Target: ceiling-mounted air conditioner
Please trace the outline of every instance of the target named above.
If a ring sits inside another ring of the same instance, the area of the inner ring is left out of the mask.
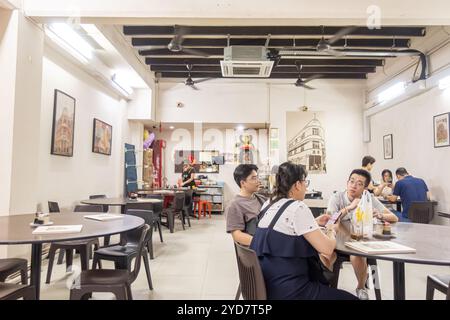
[[[223,77],[269,77],[274,63],[268,57],[268,48],[261,46],[230,46],[224,48],[224,60],[220,61],[222,74]]]

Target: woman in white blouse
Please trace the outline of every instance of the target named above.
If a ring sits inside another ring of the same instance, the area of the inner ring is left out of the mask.
[[[306,185],[305,181],[307,174],[303,166],[297,165],[290,162],[286,162],[280,165],[276,178],[275,198],[265,204],[260,215],[259,224],[250,246],[257,253],[265,281],[268,299],[356,299],[356,297],[345,291],[332,288],[320,282],[320,276],[316,267],[319,260],[318,255],[332,256],[336,245],[334,225],[325,229],[324,233],[318,225],[325,225],[330,216],[323,215],[315,219],[310,210],[303,202],[306,190]]]

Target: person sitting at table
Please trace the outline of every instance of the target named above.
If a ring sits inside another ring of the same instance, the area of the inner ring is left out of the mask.
[[[393,176],[392,172],[388,169],[384,169],[381,174],[382,178],[382,183],[380,183],[379,187],[378,185],[374,191],[374,195],[378,197],[382,197],[383,199],[388,200],[388,196],[392,195],[393,193]],[[394,204],[385,204],[385,207],[398,216],[397,212],[395,209]]]
[[[370,156],[364,156],[362,160],[362,168],[370,173],[373,168],[373,166],[376,161],[374,157]],[[374,182],[372,179],[371,180],[367,189],[370,193],[373,193],[375,189]]]
[[[318,261],[320,254],[331,257],[336,246],[335,233],[336,225],[332,224],[322,232],[319,225],[324,226],[329,219],[328,215],[323,215],[315,219],[310,210],[303,201],[305,196],[306,188],[305,180],[307,175],[305,167],[289,162],[285,162],[279,166],[276,178],[275,197],[265,203],[260,214],[260,220],[250,246],[257,254],[264,278],[268,300],[327,299],[339,300],[344,299],[357,299],[353,295],[345,291],[329,287],[320,281],[317,275],[318,269],[312,261]]]
[[[404,167],[401,167],[396,170],[396,175],[398,180],[394,188],[392,195],[388,196],[388,200],[392,202],[396,202],[400,196],[402,204],[402,212],[403,213],[399,214],[400,221],[406,222],[410,222],[408,215],[409,207],[413,201],[424,201],[431,200],[431,195],[427,186],[424,180],[422,179],[411,176]]]
[[[189,161],[185,161],[183,165],[182,178],[182,179],[180,187],[191,187],[195,186],[195,170],[191,165]]]
[[[227,233],[231,233],[233,240],[245,246],[249,246],[253,235],[256,229],[257,219],[259,213],[262,205],[266,199],[255,193],[259,190],[260,183],[257,172],[259,168],[253,164],[241,164],[236,167],[233,174],[235,182],[239,186],[240,191],[229,204],[225,210],[226,222],[226,229]]]
[[[334,193],[330,199],[328,204],[327,213],[331,215],[337,212],[341,213],[340,220],[342,221],[346,221],[350,220],[353,213],[357,207],[362,196],[364,190],[367,190],[371,180],[371,175],[367,170],[361,169],[354,169],[351,173],[347,182],[347,189],[344,191]],[[367,263],[365,258],[354,256],[350,256],[350,262],[351,262],[357,278],[358,284],[356,289],[356,293],[359,299],[364,300],[368,300],[368,294],[366,288],[366,282],[368,277],[367,268]],[[382,220],[393,223],[398,221],[397,216],[391,212],[372,194],[372,204],[374,216]]]

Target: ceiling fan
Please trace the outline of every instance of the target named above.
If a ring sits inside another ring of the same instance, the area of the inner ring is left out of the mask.
[[[206,53],[196,49],[188,48],[183,47],[182,44],[184,40],[184,36],[188,33],[189,29],[190,28],[186,27],[175,25],[174,28],[174,35],[172,39],[167,46],[168,50],[172,52],[183,52],[188,54],[206,57],[209,57],[209,54]]]
[[[186,80],[185,81],[185,85],[190,87],[195,90],[199,90],[199,88],[195,86],[196,84],[213,79],[214,78],[207,78],[195,80],[192,79],[191,75],[191,71],[193,67],[193,65],[191,64],[186,64],[186,65],[188,72],[188,76]]]
[[[301,71],[303,67],[303,66],[296,62],[296,67],[298,71],[298,78],[296,82],[293,84],[297,87],[302,87],[309,90],[314,90],[315,88],[308,85],[307,83],[313,80],[317,79],[322,78],[322,75],[320,74],[312,75],[311,77],[307,78],[302,78],[301,75]]]
[[[352,26],[346,27],[341,29],[329,39],[326,40],[324,37],[324,26],[321,26],[322,30],[322,37],[316,47],[317,52],[322,52],[330,54],[330,55],[339,56],[343,55],[343,53],[332,48],[332,44],[333,44],[338,41],[342,38],[351,33],[355,31],[358,27]]]

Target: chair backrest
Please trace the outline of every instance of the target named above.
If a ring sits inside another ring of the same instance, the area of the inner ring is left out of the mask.
[[[145,223],[151,225],[153,224],[154,219],[154,215],[152,210],[132,209],[128,209],[127,207],[127,211],[126,209],[125,214],[136,216],[141,218],[144,219]],[[127,237],[128,242],[129,241],[133,241],[133,240]],[[137,239],[134,239],[134,241],[137,241]]]
[[[106,195],[91,195],[90,194],[89,199],[93,199],[106,198]],[[109,208],[109,206],[107,205],[102,205],[103,211],[104,213],[108,212]]]
[[[74,209],[74,212],[103,212],[103,207],[100,205],[76,205]]]
[[[134,267],[130,274],[130,283],[134,282],[134,281],[137,277],[139,273],[141,264],[141,260],[142,251],[145,250],[145,246],[147,243],[147,236],[151,227],[147,224],[144,224],[144,225],[138,228],[133,230],[126,233],[128,237],[132,237],[136,239],[138,239],[137,244],[137,248],[136,248],[138,253],[137,258],[136,256]]]
[[[57,202],[48,201],[49,212],[52,213],[60,212],[59,206]]]
[[[179,211],[183,210],[185,201],[185,193],[183,192],[176,192],[174,195],[174,197],[172,205],[172,209],[176,210],[174,211]]]
[[[158,217],[160,216],[162,211],[163,211],[164,197],[163,195],[157,194],[149,194],[144,196],[146,197],[144,198],[157,199],[162,201],[158,203],[152,203],[152,208],[154,215]]]
[[[433,203],[430,201],[423,201],[419,202],[411,202],[411,204],[408,213],[408,218],[412,221],[410,222],[427,224],[433,219],[434,213]]]
[[[106,198],[106,195],[91,195],[90,194],[89,199],[93,199]]]
[[[244,300],[266,300],[267,298],[266,289],[262,271],[259,262],[257,255],[254,251],[235,242],[235,249],[237,262],[238,266],[240,283],[241,290]]]
[[[186,191],[185,192],[185,203],[184,203],[186,207],[192,207],[193,195],[193,190],[191,189]]]

